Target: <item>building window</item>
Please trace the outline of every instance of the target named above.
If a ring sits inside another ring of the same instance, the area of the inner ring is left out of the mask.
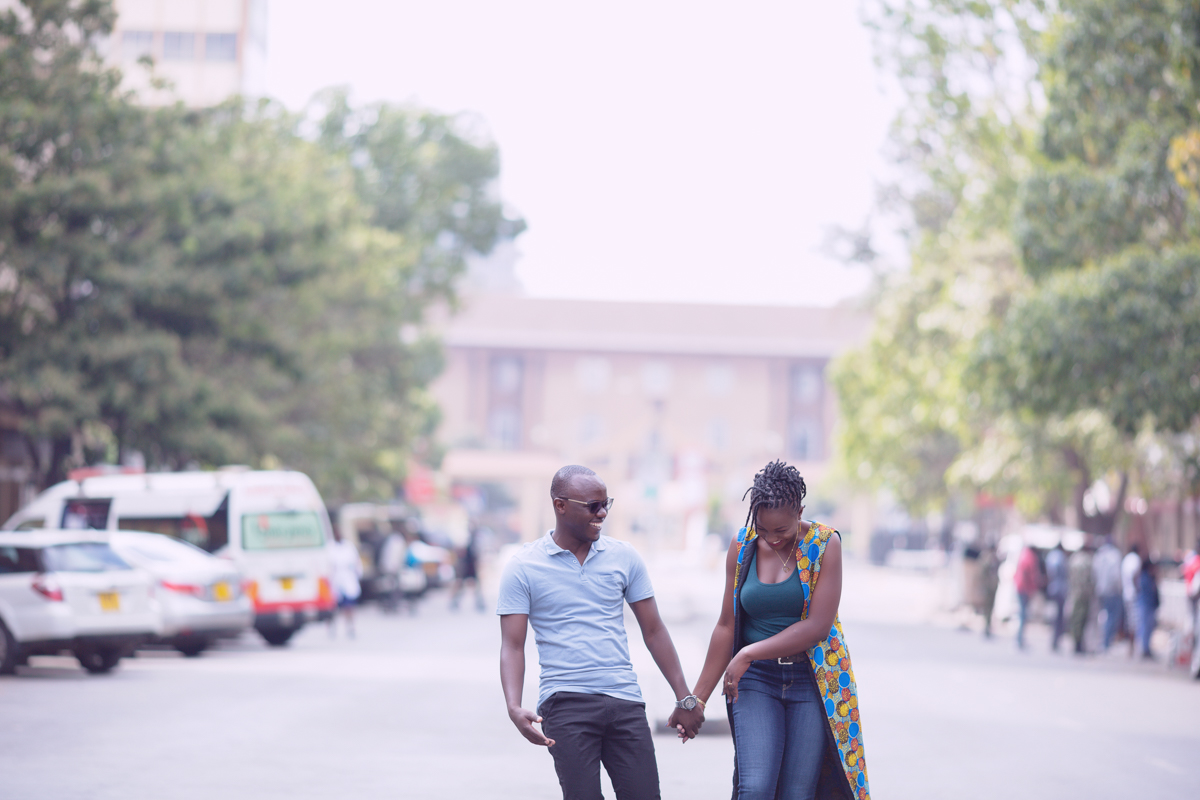
[[[522,406],[524,367],[523,359],[518,356],[498,356],[492,358],[489,364],[489,392],[488,435],[494,445],[502,449],[520,449],[522,442]]]
[[[824,387],[823,364],[794,364],[790,370],[788,411],[787,448],[789,457],[798,460],[818,460],[824,457],[823,445],[824,417]]]
[[[205,40],[204,60],[211,62],[237,62],[237,33],[207,33]]]
[[[611,365],[608,359],[602,358],[580,358],[576,364],[576,378],[579,389],[588,394],[598,394],[608,390],[611,378]]]
[[[121,54],[123,59],[131,62],[136,61],[144,56],[153,56],[154,34],[150,31],[141,31],[129,30],[122,33],[121,44]]]
[[[709,394],[713,396],[726,396],[732,393],[735,381],[735,375],[732,367],[724,364],[710,364],[706,371],[706,387]]]
[[[645,394],[652,398],[662,398],[670,391],[672,378],[670,366],[664,362],[652,361],[644,364],[642,370],[642,384]]]
[[[195,59],[195,46],[196,34],[189,32],[164,32],[163,37],[163,60],[168,61],[186,61]]]
[[[579,426],[579,441],[581,445],[590,445],[602,440],[604,435],[604,423],[602,418],[597,414],[586,414],[580,419]]]

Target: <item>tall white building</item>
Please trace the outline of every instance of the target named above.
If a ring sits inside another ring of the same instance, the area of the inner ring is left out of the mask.
[[[137,90],[143,102],[154,104],[167,103],[180,99],[189,106],[200,107],[216,104],[235,94],[258,96],[265,90],[267,0],[114,0],[118,16],[108,55],[111,62],[123,69],[127,88]],[[171,85],[168,89],[156,89],[151,84],[152,76],[164,79]],[[153,73],[137,62],[147,55],[154,61]]]

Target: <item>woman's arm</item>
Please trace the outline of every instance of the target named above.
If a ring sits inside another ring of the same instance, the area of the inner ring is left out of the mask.
[[[693,694],[706,703],[714,690],[730,660],[734,643],[734,624],[733,601],[734,579],[740,542],[735,538],[731,543],[727,556],[726,571],[726,583],[720,615],[710,639],[710,643],[703,668],[696,684]]]
[[[773,659],[802,653],[827,638],[839,607],[842,578],[842,570],[840,538],[832,536],[826,547],[821,570],[810,605],[808,617],[790,626],[774,636],[743,647],[729,663],[726,673],[726,691],[736,700],[738,682],[752,661]]]

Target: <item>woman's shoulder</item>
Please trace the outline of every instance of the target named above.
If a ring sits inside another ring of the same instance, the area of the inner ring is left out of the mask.
[[[810,520],[805,521],[809,528],[806,538],[811,541],[827,542],[836,535],[840,540],[840,532],[835,528],[818,521]]]

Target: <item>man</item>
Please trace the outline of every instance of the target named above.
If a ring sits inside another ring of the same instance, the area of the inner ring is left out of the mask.
[[[1125,604],[1125,626],[1130,639],[1130,655],[1132,656],[1137,637],[1137,623],[1138,615],[1136,582],[1142,566],[1141,548],[1139,543],[1131,546],[1122,561],[1121,567],[1123,600]]]
[[[1123,593],[1121,569],[1122,556],[1119,550],[1112,542],[1111,537],[1106,537],[1094,558],[1093,565],[1095,576],[1096,594],[1105,617],[1102,646],[1104,651],[1108,650],[1117,632],[1122,613],[1123,601]]]
[[[1051,644],[1052,651],[1058,652],[1059,642],[1064,631],[1064,614],[1068,591],[1068,575],[1067,556],[1061,540],[1047,554],[1045,560],[1045,567],[1047,576],[1046,595],[1055,608],[1055,621]]]
[[[569,466],[561,468],[550,483],[556,527],[540,540],[526,544],[508,564],[502,577],[497,612],[501,618],[501,680],[510,718],[527,741],[550,749],[565,800],[594,800],[601,797],[600,764],[607,770],[618,800],[656,800],[660,797],[656,760],[645,708],[631,664],[624,624],[624,602],[628,602],[641,629],[644,642],[678,699],[669,721],[684,741],[695,736],[703,720],[703,706],[689,691],[673,644],[659,614],[645,565],[632,546],[600,534],[612,501],[603,482],[587,467]],[[526,626],[532,625],[538,645],[541,674],[537,712],[522,707]]]
[[[1068,599],[1070,607],[1070,627],[1076,655],[1085,653],[1085,636],[1092,607],[1092,599],[1095,593],[1094,572],[1092,545],[1090,539],[1081,548],[1071,555],[1068,561]]]

